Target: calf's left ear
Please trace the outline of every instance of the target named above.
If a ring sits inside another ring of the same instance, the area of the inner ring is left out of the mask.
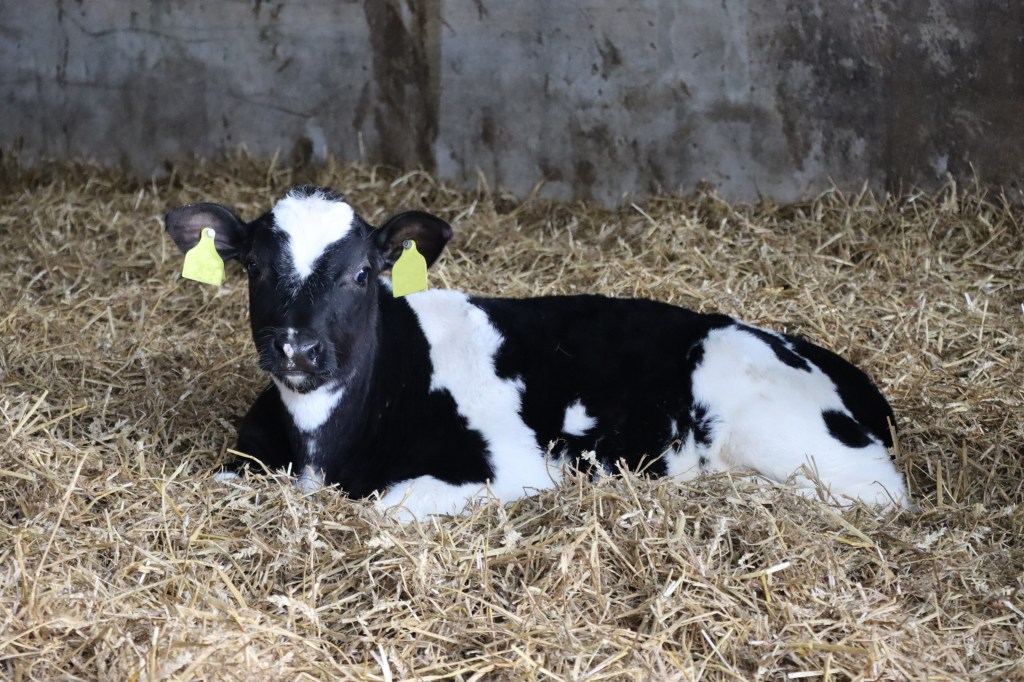
[[[390,268],[397,260],[403,251],[403,243],[407,240],[415,241],[417,249],[426,261],[428,267],[434,263],[452,235],[452,228],[443,220],[428,213],[417,211],[410,211],[394,216],[376,231],[375,241],[384,264],[384,269]]]

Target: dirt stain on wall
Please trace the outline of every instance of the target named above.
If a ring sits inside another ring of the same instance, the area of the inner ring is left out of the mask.
[[[434,145],[437,138],[440,102],[440,48],[441,0],[380,0],[363,4],[369,30],[376,97],[373,107],[373,120],[379,140],[380,162],[397,167],[418,167],[431,171],[436,168]]]
[[[944,182],[948,174],[958,178],[982,177],[986,183],[1016,189],[1024,166],[1019,151],[1024,145],[1024,3],[987,3],[984,12],[961,3],[930,0],[901,0],[897,2],[868,3],[852,22],[840,20],[838,7],[822,1],[815,12],[802,5],[787,9],[785,26],[758,57],[765,63],[777,62],[783,75],[774,85],[791,163],[799,169],[808,161],[816,140],[821,146],[819,154],[837,169],[846,163],[877,179],[877,185],[893,192]]]

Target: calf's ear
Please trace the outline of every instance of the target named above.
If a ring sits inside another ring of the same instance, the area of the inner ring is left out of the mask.
[[[220,256],[226,260],[237,257],[241,251],[247,232],[246,225],[230,210],[220,205],[211,203],[196,203],[177,208],[168,213],[165,219],[165,229],[183,253],[188,251],[199,242],[201,230],[207,227],[213,228],[216,232],[215,245]]]
[[[443,220],[428,213],[417,211],[410,211],[394,216],[378,229],[375,238],[377,247],[384,264],[384,269],[390,268],[397,261],[403,249],[403,243],[407,240],[415,241],[417,249],[426,261],[428,267],[434,263],[452,235],[452,228]]]

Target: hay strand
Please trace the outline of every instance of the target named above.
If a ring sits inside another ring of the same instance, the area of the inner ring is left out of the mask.
[[[800,205],[731,206],[706,189],[691,198],[659,197],[615,209],[515,199],[486,186],[460,191],[425,174],[341,165],[296,169],[238,158],[176,170],[166,179],[142,182],[82,164],[3,169],[0,268],[0,412],[4,426],[0,481],[0,676],[10,679],[698,680],[1021,679],[1024,675],[1024,541],[1024,419],[1024,234],[1015,208],[970,186],[885,198],[831,191]],[[220,291],[180,280],[180,258],[161,231],[167,208],[197,200],[217,200],[253,217],[288,186],[301,182],[333,185],[372,223],[402,209],[423,208],[454,222],[457,236],[433,276],[433,285],[514,296],[592,291],[657,298],[810,336],[867,368],[890,398],[899,417],[898,466],[907,473],[919,510],[881,517],[863,506],[842,512],[779,487],[728,475],[684,484],[627,475],[594,481],[570,475],[559,488],[503,507],[487,503],[460,517],[401,527],[331,490],[304,497],[281,475],[218,484],[211,475],[233,444],[236,421],[262,385],[247,333],[244,282],[233,264]]]

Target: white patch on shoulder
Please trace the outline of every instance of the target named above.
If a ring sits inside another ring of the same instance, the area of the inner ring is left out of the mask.
[[[431,476],[422,476],[394,484],[378,503],[379,508],[403,523],[413,520],[423,520],[432,515],[457,514],[471,501],[477,499],[484,500],[488,498],[486,485],[478,483],[450,484]]]
[[[472,304],[466,295],[456,291],[431,289],[406,297],[430,346],[430,358],[433,368],[430,387],[432,391],[447,390],[454,400],[459,414],[465,418],[469,427],[479,432],[487,444],[493,473],[489,490],[502,502],[520,498],[531,491],[549,488],[561,481],[562,471],[558,464],[549,461],[537,443],[534,432],[524,423],[520,415],[523,382],[518,379],[503,379],[496,374],[495,358],[504,340],[482,309]]]
[[[350,205],[341,200],[333,200],[320,193],[307,196],[292,192],[277,202],[272,211],[276,230],[288,236],[288,247],[294,269],[300,282],[309,276],[313,270],[316,261],[329,246],[342,238],[351,231],[355,213]]]
[[[562,433],[573,436],[583,436],[588,431],[596,426],[596,420],[591,416],[587,412],[581,401],[578,399],[568,407],[565,412],[562,429]]]
[[[327,384],[307,393],[300,393],[293,390],[273,376],[274,382],[278,389],[285,407],[300,430],[307,433],[313,432],[325,423],[344,395],[344,388]]]

